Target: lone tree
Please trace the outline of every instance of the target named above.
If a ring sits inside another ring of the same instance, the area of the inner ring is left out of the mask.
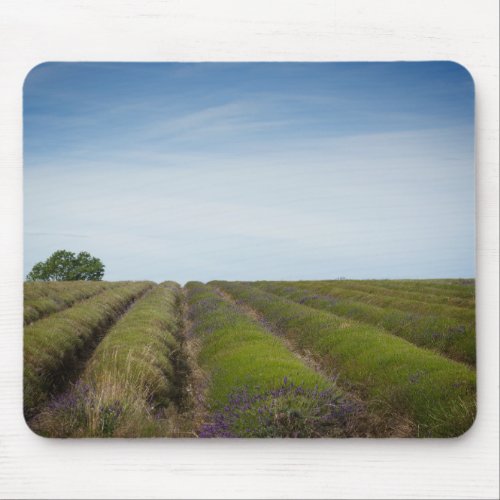
[[[93,257],[87,252],[84,251],[77,254],[66,250],[58,250],[51,255],[46,261],[35,264],[30,273],[25,277],[29,281],[62,281],[85,280],[102,280],[104,273],[104,266],[100,259]]]

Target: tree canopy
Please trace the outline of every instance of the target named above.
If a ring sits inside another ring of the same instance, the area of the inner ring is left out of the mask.
[[[105,267],[101,260],[84,251],[77,254],[66,250],[58,250],[45,260],[34,265],[31,271],[25,278],[29,281],[58,281],[93,280],[97,281],[102,280]]]

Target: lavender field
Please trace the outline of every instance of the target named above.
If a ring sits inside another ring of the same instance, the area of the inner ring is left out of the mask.
[[[445,280],[357,280],[225,282],[189,282],[183,287],[171,280],[158,284],[149,281],[99,282],[25,282],[24,379],[24,413],[29,428],[45,437],[270,437],[275,438],[416,437],[456,437],[467,431],[474,421],[476,409],[475,340],[475,280],[451,279]]]

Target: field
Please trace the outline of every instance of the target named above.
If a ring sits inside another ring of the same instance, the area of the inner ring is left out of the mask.
[[[183,287],[173,282],[25,282],[24,337],[24,414],[29,427],[40,436],[53,437],[456,437],[470,429],[476,412],[475,337],[475,280],[452,279],[444,280],[337,280],[282,282],[189,282]]]

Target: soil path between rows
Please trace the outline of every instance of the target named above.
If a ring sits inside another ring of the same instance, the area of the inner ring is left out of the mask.
[[[172,399],[172,403],[166,412],[170,421],[169,437],[197,437],[199,429],[205,421],[207,416],[207,407],[205,398],[209,381],[208,375],[198,365],[197,360],[200,347],[199,343],[192,333],[192,322],[190,318],[186,287],[182,287],[180,295],[179,312],[179,329],[175,336],[179,344],[179,349],[173,354],[172,361],[174,368],[174,378],[176,386]]]

